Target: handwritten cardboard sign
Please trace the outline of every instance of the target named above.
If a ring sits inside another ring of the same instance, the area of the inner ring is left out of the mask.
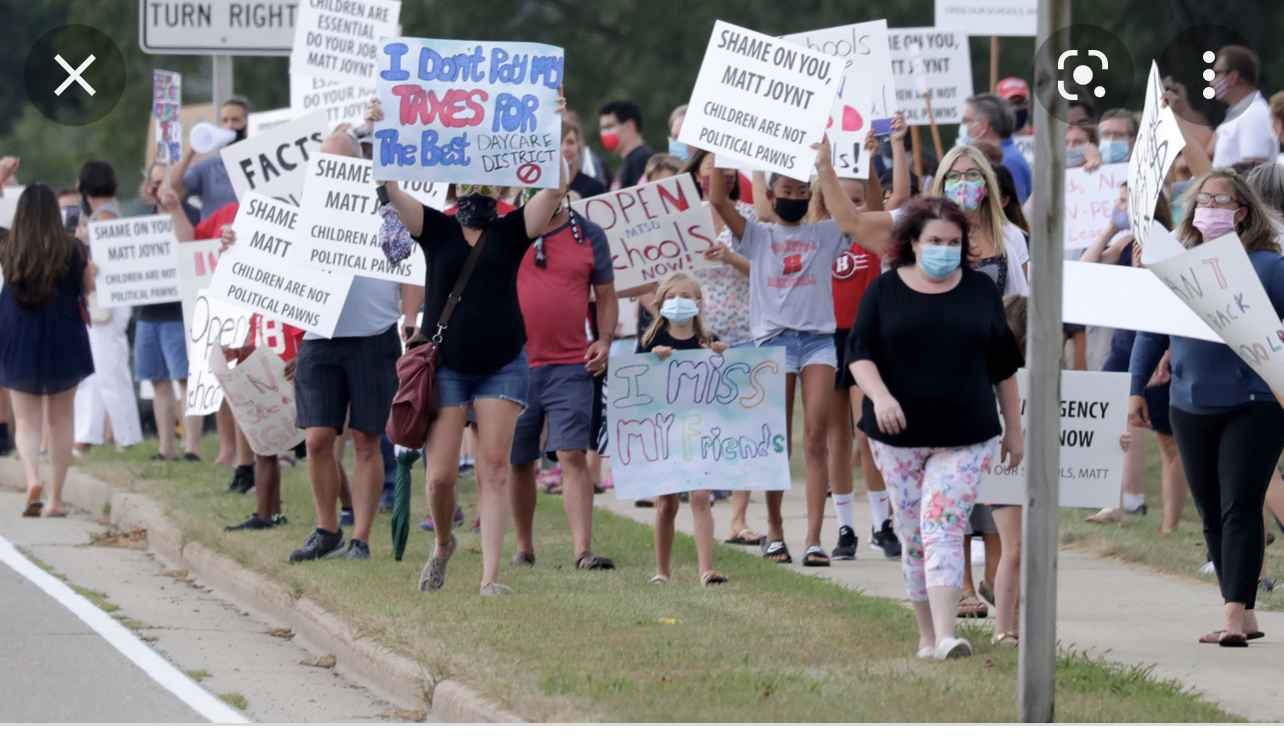
[[[185,416],[206,416],[218,410],[224,399],[223,391],[211,370],[208,358],[212,352],[217,352],[221,360],[221,347],[243,347],[249,334],[252,314],[242,308],[209,298],[207,290],[200,290],[195,301],[192,322],[187,331],[188,342],[189,370],[185,408]]]
[[[177,163],[182,157],[181,90],[181,74],[160,70],[153,70],[153,84],[152,117],[156,123],[155,142],[156,147],[154,161],[161,163]]]
[[[97,221],[88,224],[90,246],[98,272],[95,283],[98,303],[102,307],[118,307],[172,302],[180,300],[175,241],[170,215],[151,216]]]
[[[386,117],[375,130],[375,175],[380,181],[389,179],[549,188],[558,186],[560,178],[561,115],[557,111],[558,88],[563,82],[564,51],[558,47],[536,43],[468,41],[401,37],[380,40],[376,84]]]
[[[1064,250],[1069,251],[1081,251],[1091,245],[1110,223],[1120,195],[1119,188],[1126,183],[1128,164],[1119,163],[1103,165],[1090,174],[1082,168],[1066,169],[1065,174],[1064,205]]]
[[[844,59],[717,20],[702,63],[678,140],[691,146],[747,163],[751,166],[806,181],[814,168],[815,154],[811,145],[822,141],[847,63]]]
[[[343,122],[359,127],[362,123],[371,98],[378,94],[372,80],[340,82],[336,80],[298,75],[290,75],[290,102],[292,111],[298,116],[317,110],[323,110],[330,124],[336,126]]]
[[[607,411],[617,498],[626,499],[714,488],[777,490],[791,486],[786,448],[784,351],[780,348],[728,350],[721,357],[708,350],[679,351],[663,362],[651,353],[612,358],[608,371],[612,389]]]
[[[260,456],[276,456],[304,442],[305,432],[296,426],[297,412],[293,384],[284,377],[285,364],[273,351],[259,348],[234,368],[229,369],[219,349],[213,349],[208,357],[209,369],[220,385],[238,425],[254,453]]]
[[[400,0],[308,0],[300,3],[292,51],[290,55],[290,74],[369,84],[374,74],[376,50],[381,38],[399,34]]]
[[[888,39],[896,88],[897,108],[903,110],[908,125],[929,125],[930,119],[921,87],[925,85],[931,96],[932,112],[938,125],[961,123],[966,99],[973,94],[971,60],[967,33],[953,28],[890,28]]]
[[[260,134],[223,148],[220,152],[237,198],[243,201],[246,192],[252,191],[265,196],[277,198],[297,206],[301,195],[308,161],[319,153],[322,142],[332,129],[323,110],[317,111],[272,128]]]
[[[705,263],[702,255],[716,238],[711,216],[702,204],[693,180],[688,173],[573,202],[572,209],[603,228],[610,242],[617,292],[657,282],[669,273],[690,270]]]
[[[1154,211],[1167,174],[1177,155],[1184,146],[1184,138],[1173,111],[1163,104],[1162,96],[1164,89],[1156,64],[1152,61],[1146,89],[1143,114],[1137,138],[1128,165],[1128,177],[1129,217],[1134,238],[1144,247],[1154,222]]]

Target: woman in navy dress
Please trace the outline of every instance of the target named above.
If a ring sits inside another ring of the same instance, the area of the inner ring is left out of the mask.
[[[0,237],[0,266],[6,279],[0,295],[0,385],[10,391],[16,418],[16,443],[28,484],[24,516],[41,516],[43,488],[37,471],[44,418],[48,423],[51,484],[47,516],[65,516],[60,497],[71,458],[74,423],[74,399],[79,383],[94,372],[86,322],[85,296],[93,287],[96,270],[83,243],[66,233],[54,191],[45,184],[35,183],[25,189],[19,199],[11,230]]]

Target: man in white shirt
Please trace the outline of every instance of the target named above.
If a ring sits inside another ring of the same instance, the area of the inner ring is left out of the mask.
[[[1270,107],[1257,88],[1260,66],[1257,55],[1249,48],[1237,45],[1228,45],[1219,50],[1213,68],[1215,76],[1211,83],[1217,99],[1229,105],[1224,122],[1217,127],[1210,151],[1213,167],[1226,167],[1241,161],[1274,161],[1279,151],[1279,143],[1272,129]]]

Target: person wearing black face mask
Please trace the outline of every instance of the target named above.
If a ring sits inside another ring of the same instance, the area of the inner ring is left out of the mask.
[[[197,196],[201,198],[200,221],[206,220],[223,206],[238,201],[221,156],[216,153],[194,163],[195,152],[189,147],[181,160],[172,166],[171,185],[179,195],[180,200],[185,202],[188,197]],[[236,143],[244,140],[247,134],[248,115],[254,110],[248,99],[238,95],[228,99],[220,109],[220,127],[236,132]]]

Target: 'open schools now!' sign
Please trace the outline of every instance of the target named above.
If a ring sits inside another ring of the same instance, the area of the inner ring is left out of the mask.
[[[403,180],[549,188],[558,187],[560,177],[561,116],[558,109],[558,89],[563,79],[564,53],[561,48],[537,43],[464,41],[399,37],[382,39],[378,48],[376,84],[386,117],[375,129],[374,172],[377,180]]]

